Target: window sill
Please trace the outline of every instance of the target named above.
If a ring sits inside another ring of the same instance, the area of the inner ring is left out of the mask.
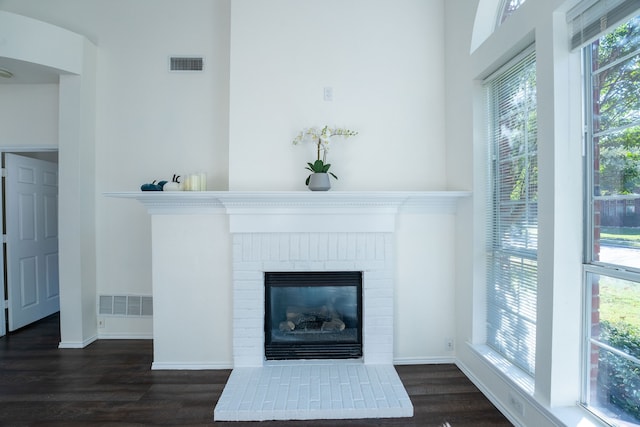
[[[523,392],[532,397],[534,393],[534,378],[515,366],[501,355],[486,345],[473,345],[469,345],[473,351],[477,354],[488,364],[499,372],[508,382],[513,383]]]
[[[594,416],[590,412],[578,405],[568,407],[560,407],[551,409],[550,412],[566,426],[587,427],[611,427],[611,424],[608,424]]]
[[[611,426],[595,416],[577,403],[573,406],[569,406],[550,408],[540,403],[534,398],[535,382],[534,378],[515,366],[498,353],[485,345],[479,345],[469,344],[469,346],[486,364],[504,378],[506,382],[512,384],[520,391],[522,396],[526,399],[528,404],[533,407],[547,418],[554,424],[559,425],[582,427],[609,427]]]

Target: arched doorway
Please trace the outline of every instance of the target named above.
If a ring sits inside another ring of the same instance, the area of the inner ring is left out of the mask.
[[[96,48],[85,37],[55,26],[23,16],[0,11],[0,39],[4,40],[0,48],[0,68],[6,68],[15,76],[37,80],[44,78],[54,79],[58,84],[58,109],[57,132],[59,163],[59,216],[58,220],[61,330],[60,348],[81,348],[94,341],[97,335],[96,313],[95,252],[95,137]]]

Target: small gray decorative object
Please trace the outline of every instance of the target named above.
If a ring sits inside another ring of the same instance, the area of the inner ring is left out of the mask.
[[[328,191],[331,187],[330,178],[327,173],[313,173],[310,177],[308,188],[312,191]]]

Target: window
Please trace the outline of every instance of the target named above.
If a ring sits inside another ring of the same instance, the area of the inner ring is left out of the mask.
[[[527,0],[502,0],[498,16],[497,27],[501,24],[519,8]]]
[[[640,425],[640,15],[611,29],[605,34],[596,34],[598,38],[584,48],[586,140],[585,173],[585,208],[586,216],[585,243],[585,334],[583,404],[608,421],[619,420],[628,425]],[[623,6],[632,2],[616,1]]]
[[[533,375],[535,366],[537,278],[537,186],[537,146],[536,67],[534,50],[530,49],[485,82],[489,127],[490,170],[489,175],[488,225],[487,330],[487,344],[511,362],[528,373]]]

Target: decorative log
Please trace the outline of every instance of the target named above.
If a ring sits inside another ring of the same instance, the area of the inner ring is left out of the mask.
[[[321,331],[328,332],[339,332],[344,330],[346,326],[344,322],[339,319],[335,318],[330,321],[327,321],[323,323],[321,327]]]
[[[314,330],[326,332],[339,332],[344,330],[346,326],[342,320],[342,316],[336,311],[328,308],[327,306],[313,307],[291,306],[286,309],[286,321],[280,323],[279,327],[282,332],[289,332],[295,330]]]
[[[292,320],[293,317],[303,316],[308,317],[325,318],[330,316],[330,310],[326,306],[316,307],[290,306],[286,309],[287,320]]]
[[[285,332],[289,332],[294,330],[295,329],[295,325],[293,322],[289,321],[282,321],[284,322],[280,322],[279,327],[280,331]]]

